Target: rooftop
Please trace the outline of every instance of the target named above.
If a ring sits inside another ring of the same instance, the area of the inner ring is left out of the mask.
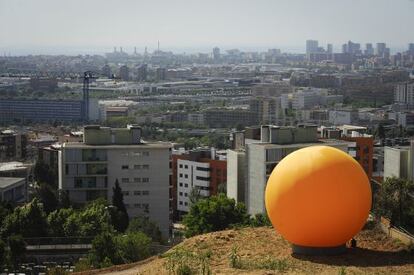
[[[85,144],[82,142],[69,142],[63,144],[64,149],[65,148],[85,148],[85,149],[89,148],[94,149],[98,148],[107,149],[112,149],[133,148],[171,148],[173,144],[166,142],[149,142],[137,144],[129,144],[119,145],[115,144],[95,145],[91,145]]]
[[[317,145],[324,145],[328,146],[335,145],[348,145],[350,142],[342,140],[334,139],[321,139],[317,141],[319,142],[300,143],[280,144],[276,144],[264,142],[256,141],[258,142],[252,142],[251,144],[273,148],[293,148],[310,146]]]
[[[25,180],[25,178],[21,178],[5,177],[0,177],[0,188],[6,188],[12,185],[20,182]]]
[[[0,172],[2,171],[17,170],[22,169],[27,169],[27,167],[22,162],[18,162],[12,161],[14,162],[6,162],[0,163]]]

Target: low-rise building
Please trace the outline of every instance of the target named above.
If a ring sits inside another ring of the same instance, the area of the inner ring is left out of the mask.
[[[26,178],[4,177],[0,177],[0,201],[3,201],[17,203],[25,202],[27,197],[26,194],[27,194],[26,189],[27,191],[26,182]]]

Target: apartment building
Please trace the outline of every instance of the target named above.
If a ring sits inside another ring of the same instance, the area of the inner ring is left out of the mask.
[[[11,130],[4,130],[0,132],[0,162],[5,161],[18,160],[26,158],[27,149],[26,151],[27,141],[27,136],[24,134],[17,133]]]
[[[232,178],[229,177],[227,192],[228,197],[233,198],[246,204],[249,214],[265,213],[264,195],[267,181],[275,166],[285,157],[289,154],[304,147],[319,145],[331,146],[347,152],[348,146],[348,142],[334,139],[319,140],[317,134],[317,126],[284,127],[267,125],[261,127],[261,140],[246,140],[246,144],[245,149],[232,150],[228,150],[228,173]],[[234,179],[236,174],[237,180]]]
[[[117,180],[123,192],[125,205],[130,218],[143,215],[148,217],[157,223],[164,237],[168,237],[171,222],[170,218],[169,195],[170,184],[169,182],[170,172],[169,164],[172,144],[159,142],[151,143],[141,143],[141,128],[131,125],[124,129],[118,129],[96,126],[85,126],[84,131],[83,142],[73,143],[64,143],[59,154],[59,188],[67,191],[71,200],[76,203],[83,204],[101,197],[111,201],[114,185]]]
[[[176,213],[178,218],[183,214],[187,213],[190,209],[192,196],[209,197],[218,193],[220,188],[224,189],[227,181],[227,161],[221,156],[217,155],[215,149],[213,148],[210,150],[195,150],[172,156],[173,178],[172,182],[173,190],[176,190],[173,200],[176,206],[174,210]]]

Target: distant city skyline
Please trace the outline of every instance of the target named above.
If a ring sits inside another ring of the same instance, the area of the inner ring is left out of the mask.
[[[26,0],[0,0],[0,24],[4,27],[0,28],[0,55],[7,54],[15,55],[24,54],[76,54],[95,53],[102,54],[112,50],[114,46],[121,46],[128,52],[132,53],[134,45],[140,53],[146,45],[150,51],[155,50],[159,39],[162,50],[170,50],[177,53],[211,52],[212,48],[217,46],[224,50],[234,48],[251,51],[278,48],[285,52],[299,53],[305,51],[305,41],[309,39],[318,40],[320,45],[333,44],[335,51],[340,51],[341,45],[349,40],[360,43],[363,47],[366,43],[386,42],[393,52],[404,50],[414,38],[411,34],[411,15],[414,10],[414,1],[406,0],[365,0],[361,1],[353,0],[346,1],[332,0],[260,0],[253,2],[246,0],[211,1],[191,0],[169,1],[164,0],[152,1],[143,1],[123,0],[115,2],[92,0],[86,1]],[[398,8],[398,14],[391,11]]]

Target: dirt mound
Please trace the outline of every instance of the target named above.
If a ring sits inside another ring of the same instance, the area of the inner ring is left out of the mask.
[[[365,230],[359,233],[356,237],[358,248],[350,249],[346,254],[339,256],[306,256],[292,255],[289,243],[285,240],[270,227],[244,228],[211,233],[194,237],[186,240],[166,253],[167,256],[158,257],[151,261],[143,263],[138,263],[135,267],[121,271],[113,271],[107,274],[169,274],[168,269],[176,268],[180,265],[188,265],[197,269],[197,275],[203,267],[211,270],[212,274],[274,274],[282,272],[288,274],[364,274],[368,273],[383,274],[414,274],[414,254],[407,252],[408,247],[388,237],[378,230]]]

